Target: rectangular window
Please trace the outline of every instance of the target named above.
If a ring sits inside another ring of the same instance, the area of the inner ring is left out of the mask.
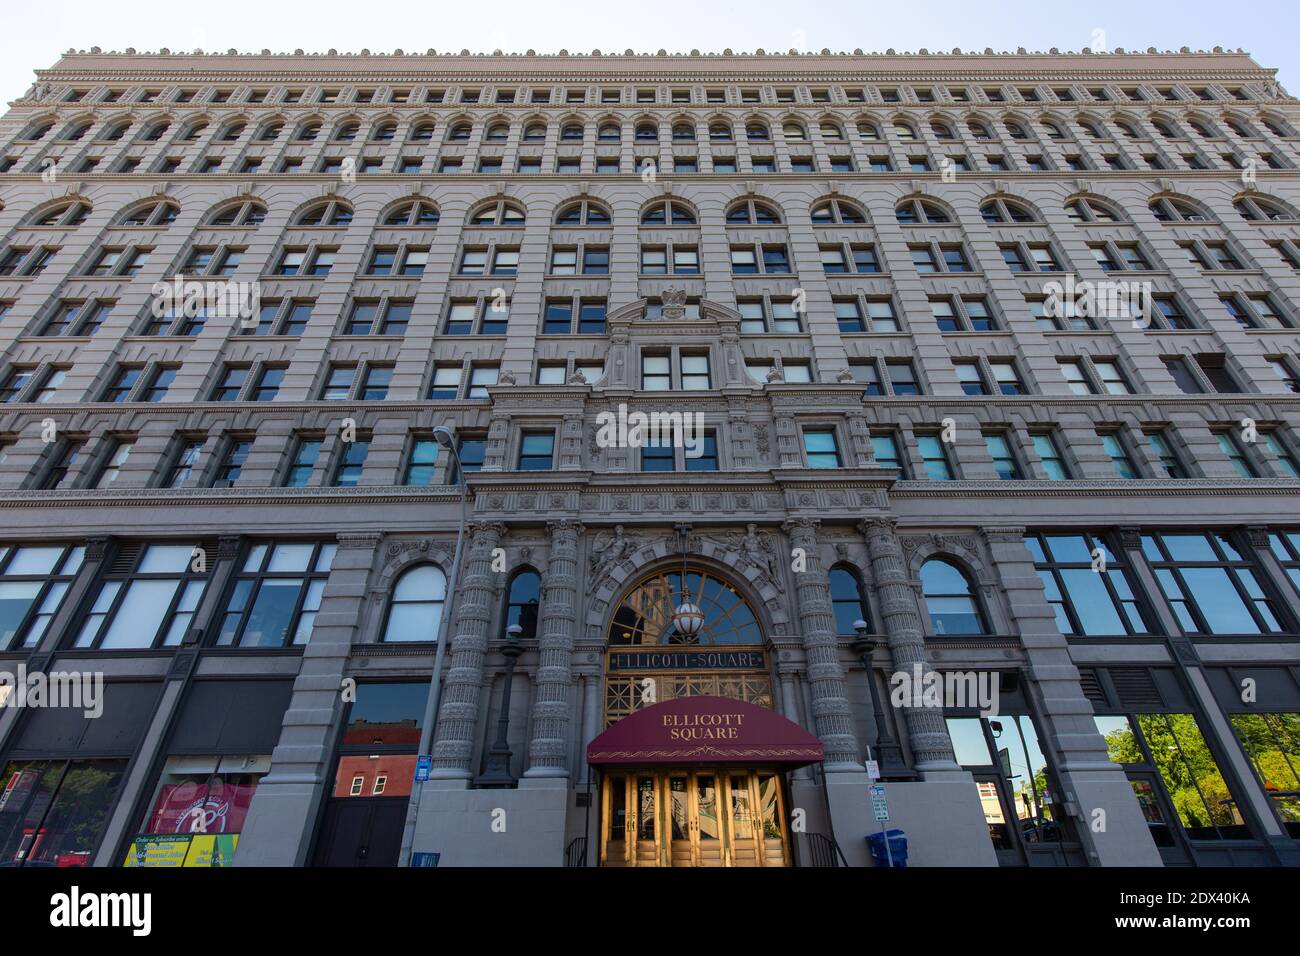
[[[0,651],[36,648],[58,610],[84,559],[85,548],[81,546],[49,545],[0,546]]]
[[[1001,480],[1018,480],[1023,478],[1023,474],[1007,433],[1003,432],[985,433],[985,440],[986,448],[993,462],[994,468]]]
[[[555,437],[554,432],[524,432],[521,437],[518,465],[518,470],[551,470],[554,466],[554,447]]]
[[[292,459],[287,470],[284,483],[284,487],[306,487],[314,471],[323,442],[320,438],[311,437],[298,439],[297,445]]]
[[[1098,432],[1105,453],[1110,460],[1117,477],[1125,479],[1136,479],[1141,476],[1120,434],[1115,431]]]
[[[362,476],[370,445],[369,439],[360,439],[344,443],[337,457],[331,482],[332,486],[345,487],[354,487],[359,485]]]
[[[410,486],[430,486],[433,481],[439,450],[438,442],[431,438],[417,438],[412,442],[410,455],[406,464],[402,484]]]
[[[211,487],[216,488],[232,487],[238,480],[242,472],[242,468],[252,447],[252,439],[235,438],[230,440],[216,472],[213,477]]]
[[[1148,441],[1151,451],[1157,459],[1162,473],[1160,477],[1179,479],[1188,477],[1187,472],[1180,459],[1173,449],[1171,442],[1164,430],[1154,430],[1147,433]]]
[[[1253,635],[1282,632],[1283,628],[1273,603],[1265,590],[1254,564],[1225,533],[1153,533],[1143,534],[1142,548],[1155,573],[1157,581],[1185,633],[1192,634],[1219,635]]]
[[[75,647],[103,649],[174,647],[180,644],[191,623],[207,584],[207,574],[195,571],[197,550],[194,544],[161,544],[135,545],[123,543],[111,567],[127,566],[127,572],[110,571],[101,582],[96,597],[83,618],[75,643]]]
[[[1037,572],[1044,585],[1047,598],[1055,613],[1057,626],[1062,634],[1071,637],[1149,635],[1151,629],[1126,568],[1102,539],[1088,534],[1046,533],[1026,535],[1025,542],[1034,557]]]
[[[336,544],[306,542],[258,542],[250,545],[226,601],[217,642],[218,646],[279,647],[304,644],[309,641],[336,550]]]
[[[804,428],[803,433],[803,441],[806,461],[809,468],[841,468],[841,460],[834,428]]]
[[[1068,480],[1071,476],[1067,465],[1056,438],[1049,432],[1039,432],[1031,436],[1035,452],[1039,458],[1044,472],[1049,480]]]
[[[953,480],[955,476],[943,442],[938,434],[932,433],[916,434],[915,438],[925,477],[932,480]]]

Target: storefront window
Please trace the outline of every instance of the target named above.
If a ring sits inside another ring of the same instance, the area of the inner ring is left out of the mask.
[[[1157,581],[1184,631],[1189,634],[1236,635],[1275,633],[1283,630],[1273,601],[1264,588],[1252,562],[1226,534],[1165,534],[1144,534],[1141,548],[1154,569]]]
[[[1195,840],[1244,839],[1250,835],[1239,812],[1237,803],[1192,714],[1137,714],[1132,717],[1112,716],[1094,718],[1106,742],[1110,759],[1129,768],[1153,767],[1170,805],[1188,839]],[[1143,806],[1158,845],[1164,845],[1156,832],[1156,813],[1163,825],[1164,816],[1156,799]],[[1135,788],[1140,803],[1144,795]]]
[[[1057,626],[1066,636],[1115,636],[1150,633],[1126,570],[1102,540],[1086,534],[1062,535],[1028,535],[1024,541],[1034,556],[1037,572],[1044,585],[1047,598],[1055,613]]]
[[[123,866],[172,867],[225,867],[231,865],[248,810],[261,777],[270,770],[270,755],[216,757],[172,757],[167,761],[154,792],[149,813],[123,859]]]
[[[1234,730],[1282,821],[1292,837],[1300,838],[1300,714],[1294,713],[1232,714],[1231,721]]]
[[[55,760],[19,760],[8,762],[3,775],[3,791],[0,795],[0,866],[47,866],[66,867],[89,866],[97,847],[127,764],[126,760],[73,761]]]

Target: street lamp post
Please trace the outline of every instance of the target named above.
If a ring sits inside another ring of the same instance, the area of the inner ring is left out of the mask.
[[[460,517],[453,559],[445,590],[442,614],[437,627],[435,658],[421,731],[418,754],[423,755],[430,754],[440,702],[442,683],[440,679],[446,652],[447,636],[454,607],[454,599],[457,594],[467,519],[468,488],[465,481],[453,431],[444,425],[433,428],[433,438],[448,451],[456,470],[457,482],[461,490]],[[408,804],[399,859],[403,865],[409,865],[413,847],[414,829],[424,782],[415,779]]]
[[[517,662],[524,650],[520,638],[523,628],[516,623],[507,628],[506,640],[501,652],[506,658],[506,669],[496,738],[489,751],[484,771],[474,782],[481,788],[510,788],[515,786],[517,781],[510,768],[512,753],[508,742],[509,714],[513,677]]]
[[[877,730],[876,755],[882,779],[914,779],[917,774],[906,765],[900,744],[895,740],[890,725],[885,718],[875,684],[872,656],[878,642],[876,638],[867,633],[868,625],[864,620],[856,620],[853,625],[857,636],[852,646],[861,657],[865,668],[873,715]]]

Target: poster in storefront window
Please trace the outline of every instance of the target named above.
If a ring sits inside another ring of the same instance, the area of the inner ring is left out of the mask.
[[[169,867],[218,867],[230,865],[257,783],[257,778],[245,775],[235,778],[213,775],[163,784],[146,823],[145,832],[136,837],[123,862],[124,866]]]

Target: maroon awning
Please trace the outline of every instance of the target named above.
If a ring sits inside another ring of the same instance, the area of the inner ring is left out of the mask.
[[[824,760],[824,750],[819,740],[797,724],[771,710],[741,701],[709,696],[693,696],[673,699],[639,710],[617,722],[591,741],[587,749],[587,761],[593,765],[714,764],[777,764],[800,766]]]

